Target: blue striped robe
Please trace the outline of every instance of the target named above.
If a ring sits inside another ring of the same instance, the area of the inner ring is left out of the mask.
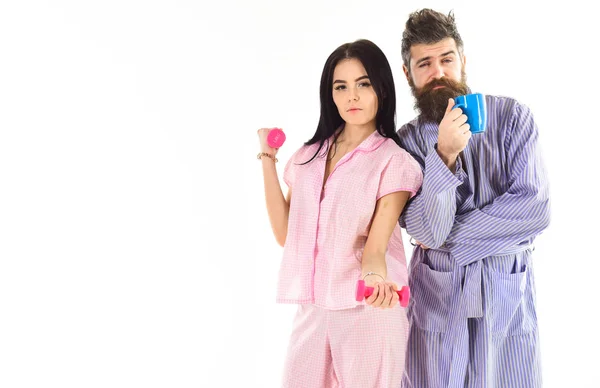
[[[540,354],[537,323],[532,255],[534,238],[548,226],[550,213],[548,182],[540,155],[537,126],[529,109],[511,98],[486,96],[488,123],[486,132],[473,135],[458,160],[455,172],[448,169],[436,152],[438,125],[415,119],[397,131],[404,147],[423,167],[424,179],[421,191],[408,205],[400,220],[410,236],[431,249],[415,248],[409,267],[409,284],[413,295],[407,312],[411,325],[408,342],[406,373],[403,380],[403,387],[426,388],[460,387],[514,388],[541,387]]]

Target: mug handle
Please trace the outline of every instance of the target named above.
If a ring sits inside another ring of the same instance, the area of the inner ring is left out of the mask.
[[[455,104],[452,109],[458,108],[461,107],[463,108],[463,112],[464,112],[465,104],[463,103],[455,103]]]

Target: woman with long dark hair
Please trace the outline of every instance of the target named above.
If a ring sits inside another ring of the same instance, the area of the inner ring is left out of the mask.
[[[263,166],[267,210],[276,241],[285,248],[279,275],[277,302],[299,304],[290,341],[283,380],[283,387],[322,388],[336,386],[399,387],[403,372],[408,325],[405,310],[398,305],[397,287],[407,284],[406,261],[398,219],[406,203],[419,190],[422,180],[421,167],[400,145],[395,126],[395,88],[390,66],[383,52],[369,40],[359,40],[339,46],[325,62],[320,85],[321,115],[315,134],[287,162],[283,177],[289,189],[286,197],[282,192],[275,167],[277,149],[269,147],[267,140],[268,128],[258,130],[261,148],[258,156]],[[373,294],[364,301],[356,301],[356,284],[361,279],[374,289]]]

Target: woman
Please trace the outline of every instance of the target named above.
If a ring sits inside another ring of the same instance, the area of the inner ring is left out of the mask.
[[[369,40],[359,40],[339,47],[327,59],[321,78],[321,116],[314,136],[292,155],[285,168],[283,177],[290,190],[284,198],[275,167],[277,149],[270,148],[266,140],[269,129],[263,128],[258,131],[261,148],[258,158],[262,161],[268,215],[276,240],[284,249],[278,288],[278,302],[299,304],[287,356],[283,386],[309,388],[338,386],[399,387],[403,370],[408,325],[405,310],[398,306],[397,286],[407,284],[406,262],[398,219],[407,201],[419,190],[422,180],[421,169],[415,160],[399,146],[399,139],[395,129],[395,89],[391,69],[383,52]],[[356,284],[360,278],[374,288],[374,293],[364,302],[357,302],[355,296]]]

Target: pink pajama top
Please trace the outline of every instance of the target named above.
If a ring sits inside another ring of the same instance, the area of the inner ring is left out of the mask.
[[[301,165],[312,157],[318,148],[318,144],[302,147],[292,155],[284,170],[284,180],[292,189],[287,235],[278,280],[277,303],[311,304],[328,309],[347,309],[363,303],[355,300],[356,281],[360,279],[362,254],[368,235],[377,200],[385,195],[399,191],[408,191],[414,196],[422,184],[422,171],[420,165],[391,139],[385,138],[375,131],[355,149],[342,157],[323,186],[327,154],[326,145],[311,162]],[[390,238],[385,257],[388,271],[387,279],[396,283],[400,287],[408,284],[406,261],[400,228],[397,222]]]

